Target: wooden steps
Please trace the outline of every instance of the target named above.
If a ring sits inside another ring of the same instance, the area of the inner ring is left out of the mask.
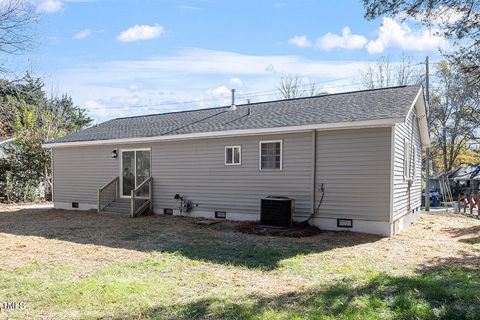
[[[104,208],[101,212],[113,213],[125,215],[130,215],[131,211],[131,203],[130,199],[118,198],[112,202]]]

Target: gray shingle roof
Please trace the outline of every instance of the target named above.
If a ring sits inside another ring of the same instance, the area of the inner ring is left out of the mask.
[[[447,177],[448,179],[469,180],[480,180],[480,165],[465,165],[467,166],[460,167],[444,173],[440,174],[435,178],[439,179],[443,176]]]
[[[358,91],[309,97],[239,105],[235,111],[229,110],[229,106],[224,107],[140,116],[114,119],[55,140],[46,143],[53,143],[104,140],[146,137],[247,129],[275,128],[280,127],[347,122],[356,121],[385,119],[405,117],[421,87],[419,86],[403,86],[390,88]]]

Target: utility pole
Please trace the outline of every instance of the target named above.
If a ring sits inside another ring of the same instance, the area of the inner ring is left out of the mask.
[[[425,195],[425,209],[426,211],[430,211],[430,147],[426,147],[426,172]],[[430,110],[429,109],[429,101],[430,103],[429,96],[429,58],[430,57],[426,56],[425,63],[425,80],[426,102],[426,109],[427,125],[428,123]]]

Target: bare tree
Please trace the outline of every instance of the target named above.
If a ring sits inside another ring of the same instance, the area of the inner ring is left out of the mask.
[[[430,114],[429,119],[432,137],[432,158],[437,159],[438,169],[448,171],[455,167],[457,160],[461,153],[468,149],[468,143],[476,138],[480,124],[480,92],[470,85],[468,80],[459,66],[455,64],[450,64],[446,62],[439,63],[437,75],[438,79],[431,93]]]
[[[307,97],[316,96],[322,94],[322,92],[316,83],[309,78],[307,78],[299,74],[283,74],[280,79],[276,87],[278,89],[280,97],[286,99],[296,98],[301,97]]]
[[[326,92],[321,90],[317,83],[315,83],[312,79],[308,78],[305,83],[305,86],[303,92],[305,97],[309,97],[316,96],[323,94],[326,94]]]
[[[29,49],[33,40],[33,26],[38,20],[32,1],[26,0],[0,0],[0,58],[5,62],[9,56],[19,54]],[[13,92],[5,92],[5,90],[9,90],[14,84],[18,77],[10,75],[6,75],[10,72],[4,64],[0,66],[0,73],[4,74],[6,79],[0,80],[0,96],[3,97]],[[8,104],[0,103],[0,136],[8,135],[9,131],[7,124],[9,122],[12,111]]]
[[[0,0],[0,56],[7,56],[21,53],[30,48],[33,40],[33,25],[38,21],[38,17],[33,6],[33,2],[26,0]],[[7,71],[4,68],[3,71]]]
[[[424,77],[422,69],[418,63],[414,63],[412,59],[402,54],[400,62],[392,62],[389,56],[381,57],[374,66],[370,66],[366,71],[361,73],[360,78],[359,87],[365,89],[371,89],[405,85],[418,84],[422,83]]]

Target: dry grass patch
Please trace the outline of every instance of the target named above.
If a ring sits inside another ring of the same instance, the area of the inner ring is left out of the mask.
[[[478,220],[451,214],[426,214],[407,231],[393,238],[382,238],[372,235],[343,232],[322,232],[306,238],[289,238],[244,234],[236,230],[239,224],[227,221],[211,225],[196,225],[196,219],[167,216],[155,216],[132,219],[122,216],[46,209],[18,210],[0,208],[0,301],[25,301],[26,309],[8,312],[10,318],[37,318],[42,316],[61,319],[82,318],[289,318],[305,315],[311,318],[337,317],[342,318],[415,318],[448,317],[455,313],[464,317],[480,315],[472,308],[478,304],[480,253],[480,224]],[[453,295],[453,304],[444,299]]]

